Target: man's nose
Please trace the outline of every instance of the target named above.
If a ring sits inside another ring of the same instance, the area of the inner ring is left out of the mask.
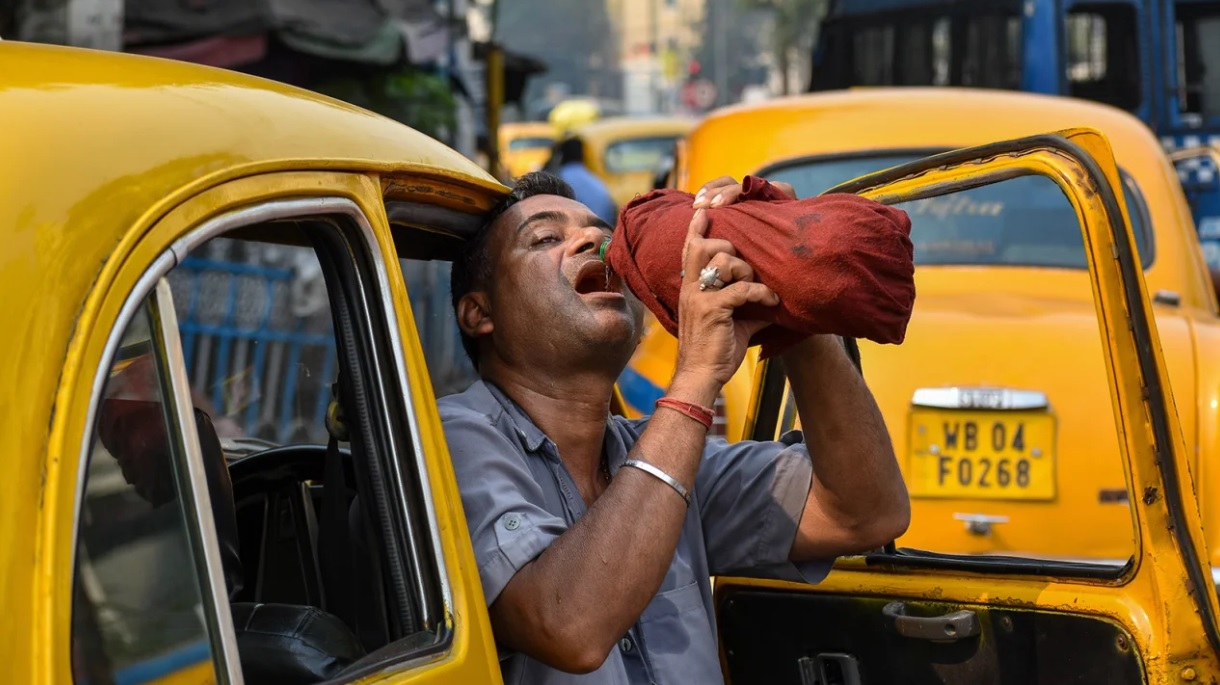
[[[577,235],[570,245],[572,245],[570,253],[573,256],[591,251],[595,252],[606,238],[605,232],[601,229],[597,227],[586,227],[579,230]]]

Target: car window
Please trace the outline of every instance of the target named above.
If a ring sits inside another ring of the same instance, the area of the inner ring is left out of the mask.
[[[1049,177],[1023,175],[976,187],[898,203],[914,220],[911,235],[925,263],[1059,265],[1073,268],[1015,271],[995,268],[916,270],[917,296],[902,344],[882,345],[859,341],[863,372],[883,414],[912,500],[912,523],[897,547],[938,553],[1016,557],[1073,563],[1070,573],[1113,575],[1137,551],[1123,461],[1122,435],[1115,421],[1100,321],[1091,279],[1071,261],[1083,238],[1072,203]],[[1019,228],[1034,235],[1053,234],[1041,242],[1000,240],[988,206],[1014,199],[1038,213]],[[789,391],[787,412],[780,415],[779,431],[792,427],[796,420]],[[930,229],[936,241],[919,234]]]
[[[202,597],[218,596],[219,613],[231,613],[237,636],[224,663],[239,664],[248,682],[287,682],[305,669],[324,680],[386,670],[448,640],[437,538],[429,522],[418,423],[413,419],[397,319],[373,227],[351,201],[329,198],[266,204],[218,217],[193,230],[162,280],[163,310],[176,322],[169,358],[179,364],[174,387],[198,429],[182,443],[204,455],[203,475],[187,481],[203,485],[191,508],[178,505],[172,449],[163,445],[167,418],[158,413],[157,378],[134,352],[149,356],[149,336],[125,345],[107,389],[82,517],[81,559],[74,624],[80,626],[76,652],[102,657],[77,660],[91,682],[136,682],[161,658],[179,666],[186,657],[208,664],[208,626],[199,607],[198,582],[210,581]],[[186,517],[212,522],[216,551],[209,580],[174,524]],[[317,649],[292,649],[297,639],[313,643]]]
[[[257,625],[258,607],[273,606],[286,615],[308,618],[313,630],[327,630],[331,676],[384,647],[410,639],[409,645],[367,665],[380,669],[443,640],[440,580],[414,448],[418,438],[412,431],[400,375],[401,351],[392,349],[395,316],[378,283],[378,245],[367,222],[353,204],[346,214],[299,215],[210,234],[166,278],[173,286],[184,357],[196,408],[210,418],[230,465],[233,492],[213,511],[217,519],[231,515],[241,581],[229,585],[235,619]],[[284,673],[268,670],[267,657],[241,653],[243,667],[273,681]]]
[[[173,289],[185,360],[196,405],[210,415],[223,442],[258,440],[268,446],[295,443],[323,443],[328,439],[324,418],[335,376],[335,341],[330,300],[314,248],[221,237],[214,238],[195,250],[167,277]]]
[[[450,296],[451,263],[439,261],[400,259],[413,314],[427,363],[434,391],[438,398],[463,391],[477,378],[473,365],[464,351]]]
[[[678,137],[673,135],[622,140],[609,144],[604,151],[604,167],[608,173],[653,172],[665,158],[673,155],[674,144]]]
[[[1050,179],[1029,175],[1006,183],[981,187],[946,196],[918,201],[905,208],[911,216],[916,265],[936,266],[1027,266],[1084,270],[1088,265],[1074,208],[1063,200],[1063,194]],[[813,196],[850,179],[920,158],[918,153],[800,160],[776,165],[762,174],[771,180],[790,183],[801,197]],[[1126,199],[1139,253],[1146,269],[1151,264],[1153,248],[1136,182],[1126,175]]]
[[[536,149],[541,148],[549,148],[554,142],[553,138],[543,137],[525,137],[513,139],[509,142],[508,146],[510,150]]]
[[[98,401],[87,460],[83,498],[81,502],[73,590],[72,643],[74,676],[77,683],[139,682],[175,674],[192,673],[197,680],[212,680],[212,660],[203,597],[202,561],[190,542],[187,519],[193,515],[184,502],[182,484],[187,482],[184,447],[179,438],[165,375],[166,352],[152,333],[151,302],[144,303],[128,325]]]

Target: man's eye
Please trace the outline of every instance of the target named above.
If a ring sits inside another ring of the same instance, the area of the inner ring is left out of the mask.
[[[559,242],[559,237],[551,234],[544,234],[537,237],[534,242],[535,245],[538,245],[550,243]]]

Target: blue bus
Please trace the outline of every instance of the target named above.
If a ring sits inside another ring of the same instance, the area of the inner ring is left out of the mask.
[[[865,86],[954,86],[1006,89],[1071,96],[1103,102],[1129,111],[1149,125],[1169,152],[1220,144],[1220,1],[1199,0],[833,0],[821,26],[813,58],[809,91]],[[1213,270],[1220,270],[1220,181],[1213,155],[1199,153],[1177,159],[1178,171],[1193,207],[1204,251]]]

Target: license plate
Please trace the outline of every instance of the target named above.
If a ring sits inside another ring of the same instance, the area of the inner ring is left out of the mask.
[[[1054,438],[1054,418],[1042,411],[967,411],[924,409],[911,410],[909,423],[908,487],[911,495],[918,497],[1017,500],[1052,500],[1056,493]]]

